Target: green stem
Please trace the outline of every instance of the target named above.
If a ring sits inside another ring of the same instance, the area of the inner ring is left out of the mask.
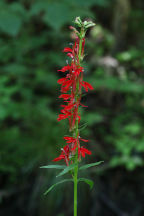
[[[74,170],[74,174],[73,178],[74,182],[74,216],[77,216],[77,192],[78,176],[78,146],[77,146],[75,158],[75,162],[76,166]],[[80,39],[79,44],[79,51],[78,55],[79,59],[79,65],[81,61],[82,43],[82,35],[81,37],[83,29],[81,29]],[[76,140],[79,135],[78,123],[78,119],[77,118],[75,125],[75,136]],[[79,79],[77,82],[77,86],[76,93],[77,95],[79,88]],[[78,100],[78,96],[76,96],[76,100]]]
[[[78,170],[78,166],[77,166],[74,171],[74,216],[77,216],[77,184]]]
[[[78,146],[77,146],[75,158],[75,162],[76,166],[74,170],[74,178],[73,176],[74,180],[74,216],[77,216],[77,191],[78,177]],[[75,136],[76,140],[78,135],[79,135],[78,124],[78,120],[76,120],[75,131]]]
[[[81,61],[81,57],[82,47],[82,38],[80,38],[79,45],[79,65]]]

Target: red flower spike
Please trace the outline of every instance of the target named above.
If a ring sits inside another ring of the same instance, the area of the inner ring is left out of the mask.
[[[80,64],[84,56],[84,54],[85,38],[80,39],[76,35],[74,44],[71,49],[70,47],[65,47],[63,51],[68,56],[71,58],[71,62],[67,65],[63,67],[59,70],[58,71],[62,72],[66,72],[66,76],[64,78],[60,78],[57,82],[61,85],[61,90],[60,88],[61,93],[59,97],[60,98],[62,98],[65,104],[61,105],[62,109],[57,119],[59,121],[66,119],[68,119],[69,125],[69,130],[73,132],[73,136],[64,136],[64,139],[67,145],[66,146],[62,148],[61,153],[58,157],[53,160],[53,161],[57,161],[64,160],[67,166],[74,163],[73,159],[72,159],[78,152],[78,160],[80,161],[81,157],[85,157],[86,154],[91,156],[91,151],[85,148],[80,146],[80,141],[81,141],[87,144],[88,140],[84,139],[79,136],[78,126],[76,125],[79,125],[81,119],[79,111],[79,106],[86,107],[88,107],[82,104],[81,103],[82,87],[84,88],[87,93],[89,91],[87,90],[92,90],[94,89],[91,84],[85,81],[83,81],[83,73],[84,69]],[[75,31],[78,31],[73,27],[69,27],[78,35],[80,34]],[[81,44],[81,52],[79,56],[80,46]],[[82,40],[81,42],[80,44],[80,40]]]
[[[81,142],[87,143],[89,141],[80,137],[80,133],[79,126],[81,118],[80,107],[87,107],[81,103],[82,92],[83,88],[87,92],[94,89],[90,83],[83,81],[84,69],[81,65],[84,57],[85,35],[88,28],[96,25],[91,21],[84,21],[83,23],[80,17],[76,17],[75,24],[79,27],[80,31],[70,25],[70,29],[73,30],[72,38],[75,40],[71,48],[66,46],[63,51],[66,55],[66,56],[70,57],[66,62],[68,61],[67,65],[63,67],[58,71],[65,73],[65,77],[61,78],[57,81],[60,86],[60,91],[61,93],[59,97],[63,99],[64,104],[61,105],[61,112],[56,120],[60,121],[64,119],[68,119],[69,126],[69,130],[72,134],[69,136],[64,136],[64,140],[66,144],[62,149],[61,147],[61,154],[52,161],[58,161],[63,160],[67,166],[74,165],[74,167],[69,167],[67,171],[69,170],[72,176],[74,184],[74,215],[77,215],[77,191],[78,177],[79,167],[78,163],[87,155],[91,155],[93,153],[83,146],[81,146]],[[62,171],[59,176],[66,173],[64,168],[64,172]]]

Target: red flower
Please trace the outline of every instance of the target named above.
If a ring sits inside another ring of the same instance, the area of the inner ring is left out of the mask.
[[[72,80],[68,80],[62,83],[60,84],[62,84],[61,91],[61,92],[66,93],[68,90],[69,92],[70,86],[71,86],[73,81]]]
[[[67,47],[65,47],[63,51],[64,52],[73,52],[73,50],[71,48]]]
[[[84,139],[80,138],[81,141],[85,142],[89,142],[89,140]]]
[[[67,100],[72,96],[68,94],[61,94],[59,97],[60,98],[64,98],[62,99]]]
[[[66,141],[66,143],[75,143],[76,142],[76,138],[65,136],[64,138]]]
[[[64,84],[65,83],[67,79],[66,78],[62,78],[58,80],[57,83],[60,84]]]
[[[87,83],[89,82],[82,81],[81,84],[85,89],[86,92],[88,92],[88,87],[91,91],[92,90],[94,89],[91,84]]]
[[[83,73],[83,67],[79,67],[75,68],[75,70],[73,72],[75,76],[79,76],[82,71]]]
[[[66,66],[65,66],[60,70],[57,71],[65,72],[71,69],[72,68],[68,65]]]
[[[56,158],[53,160],[54,162],[59,161],[63,159],[65,159],[65,155],[60,155],[60,156]]]
[[[69,146],[67,145],[63,148],[62,148],[60,156],[54,159],[53,161],[56,161],[54,162],[59,161],[63,159],[65,160],[67,167],[69,164],[70,150]]]
[[[64,114],[59,114],[58,118],[56,119],[59,121],[60,121],[69,117],[73,114],[72,113],[64,110],[63,111]]]
[[[71,59],[72,58],[74,57],[72,53],[67,53],[67,57],[68,55]]]
[[[61,105],[65,108],[62,110],[68,111],[66,110],[70,110],[76,105],[74,104],[70,104],[68,105]]]
[[[91,151],[90,151],[87,149],[83,147],[80,147],[78,150],[79,155],[82,155],[80,156],[85,157],[85,154],[91,155],[92,154]]]

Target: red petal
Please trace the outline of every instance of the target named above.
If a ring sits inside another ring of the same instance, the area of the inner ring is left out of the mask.
[[[65,136],[64,139],[68,142],[66,143],[70,143],[76,141],[76,139],[72,137]]]
[[[67,100],[72,96],[68,94],[61,94],[59,97],[60,98],[64,98],[62,99]]]
[[[69,151],[69,145],[67,145],[63,147],[64,153],[67,153],[68,155]]]
[[[53,160],[54,162],[59,161],[66,158],[65,157],[64,155],[60,155],[60,156],[56,158]]]
[[[70,56],[68,57],[73,58],[73,54],[72,53],[68,53],[67,56]]]
[[[78,114],[77,119],[78,117],[78,123],[80,123],[81,118]]]
[[[71,66],[67,65],[68,66],[65,66],[60,70],[57,71],[65,72],[71,69]]]
[[[59,84],[61,84],[65,82],[66,80],[66,78],[61,78],[56,82]]]
[[[90,83],[86,82],[85,81],[86,86],[91,90],[93,90],[94,89],[92,85]]]
[[[73,50],[71,48],[67,47],[65,47],[63,51],[64,52],[72,52]]]
[[[69,117],[69,115],[61,114],[60,113],[57,119],[59,121],[60,121]]]
[[[66,79],[65,77],[65,82],[61,83],[64,84],[62,85],[68,87],[72,84],[72,80],[66,80]],[[63,78],[62,77],[62,79],[63,79]]]
[[[81,152],[82,157],[85,157],[85,153],[83,152]]]
[[[64,139],[67,140],[71,140],[72,138],[73,137],[65,136]]]
[[[89,140],[84,139],[80,138],[81,141],[85,142],[89,142]]]
[[[91,84],[90,84],[87,82],[84,81],[80,83],[85,89],[86,92],[88,92],[88,87],[91,91],[92,90],[94,89]]]
[[[84,81],[80,83],[85,89],[86,92],[88,92],[88,88],[85,83]]]
[[[93,154],[91,152],[91,151],[88,150],[88,149],[81,147],[81,152],[83,152],[89,155]]]
[[[73,104],[65,106],[65,108],[63,109],[67,110],[71,110],[74,106],[76,104]]]
[[[80,103],[81,106],[84,107],[89,107],[87,106],[86,106]]]

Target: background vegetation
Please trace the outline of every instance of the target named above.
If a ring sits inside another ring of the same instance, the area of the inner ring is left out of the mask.
[[[144,0],[70,0],[0,0],[0,7],[0,216],[10,216],[71,216],[73,205],[72,185],[60,186],[45,198],[43,194],[47,187],[55,182],[55,171],[40,170],[40,166],[50,164],[53,158],[58,155],[63,135],[67,133],[66,122],[56,122],[60,101],[58,100],[59,88],[57,81],[59,75],[56,71],[65,64],[65,55],[60,51],[72,41],[72,36],[69,27],[76,16],[93,19],[97,25],[88,32],[86,46],[86,69],[85,79],[94,85],[95,90],[83,97],[83,103],[89,106],[83,110],[83,120],[81,134],[91,140],[89,147],[93,152],[92,157],[87,158],[87,162],[102,160],[106,162],[97,169],[92,168],[90,172],[83,174],[91,177],[95,183],[95,187],[91,192],[86,185],[80,184],[79,193],[79,211],[81,215],[98,216],[144,216],[143,202],[144,198],[144,132],[144,57],[144,21]]]

